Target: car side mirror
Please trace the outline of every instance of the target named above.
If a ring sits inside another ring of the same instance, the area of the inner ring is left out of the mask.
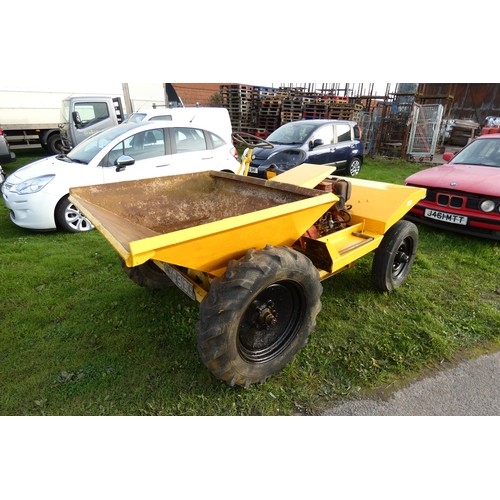
[[[80,128],[82,124],[82,122],[79,112],[75,111],[73,112],[72,113],[72,117],[73,121],[75,124],[76,128]]]
[[[455,154],[452,152],[447,152],[442,155],[444,161],[447,162],[448,162],[454,158]]]
[[[131,157],[126,155],[121,155],[115,162],[116,168],[116,172],[119,172],[125,170],[127,166],[131,166],[135,163],[135,159]]]
[[[310,142],[310,149],[313,149],[324,144],[324,141],[322,139],[318,138],[319,139],[316,139],[312,142]]]

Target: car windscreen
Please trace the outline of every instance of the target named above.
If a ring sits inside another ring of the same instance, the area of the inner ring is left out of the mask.
[[[127,125],[124,124],[96,133],[73,148],[66,156],[75,162],[88,164],[98,153],[112,141],[129,129],[137,126],[135,124]]]
[[[266,140],[274,144],[293,145],[300,145],[304,143],[318,126],[317,124],[307,122],[305,121],[301,122],[291,122],[283,125],[269,135]]]
[[[493,138],[491,139],[480,139],[472,142],[455,156],[450,162],[452,164],[458,164],[479,165],[496,167],[500,167],[500,138]]]

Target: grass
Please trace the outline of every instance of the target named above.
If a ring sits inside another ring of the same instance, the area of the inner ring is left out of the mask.
[[[371,256],[361,259],[354,268],[324,282],[323,307],[308,344],[285,369],[264,384],[244,389],[229,387],[213,378],[198,359],[194,329],[198,316],[198,305],[176,289],[153,293],[134,284],[124,275],[115,251],[96,230],[86,234],[38,233],[22,230],[11,223],[5,205],[0,205],[0,268],[1,294],[0,325],[0,415],[265,415],[318,414],[331,403],[369,389],[393,385],[443,360],[452,360],[466,352],[499,347],[499,295],[498,268],[500,245],[496,242],[449,233],[420,226],[420,245],[417,259],[406,284],[391,294],[377,292],[370,281]],[[361,177],[401,183],[405,177],[423,166],[392,160],[366,160]],[[36,158],[30,151],[18,153],[16,163],[3,165],[7,173]]]

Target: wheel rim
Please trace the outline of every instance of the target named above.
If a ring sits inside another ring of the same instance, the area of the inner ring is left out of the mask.
[[[94,227],[90,221],[86,218],[74,204],[69,204],[66,209],[64,215],[65,220],[69,227],[76,231],[81,232],[92,230]]]
[[[238,349],[242,357],[250,362],[256,363],[269,361],[277,357],[289,347],[302,327],[306,308],[306,302],[303,289],[298,283],[291,281],[282,281],[271,285],[260,293],[252,302],[245,312],[238,328]]]
[[[413,251],[413,242],[412,238],[408,237],[403,240],[401,244],[398,248],[396,253],[392,267],[392,278],[397,279],[402,276],[405,272],[407,268],[411,258]]]
[[[354,159],[351,163],[350,168],[350,172],[351,176],[357,175],[360,171],[360,161],[356,159]]]

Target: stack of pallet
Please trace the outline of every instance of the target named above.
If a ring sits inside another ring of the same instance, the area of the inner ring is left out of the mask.
[[[309,102],[304,103],[303,114],[303,119],[324,119],[328,118],[328,103],[323,101],[324,100],[316,99]]]
[[[363,109],[363,105],[352,103],[350,103],[346,100],[340,100],[337,98],[333,98],[330,102],[328,108],[328,119],[351,120],[355,120],[359,118],[360,113]]]
[[[293,95],[288,95],[282,100],[281,117],[281,124],[287,123],[293,121],[297,121],[303,119],[303,108],[304,100],[301,96]]]
[[[273,131],[281,125],[281,117],[280,117],[282,105],[283,97],[280,93],[273,96],[265,96],[261,98],[259,107],[258,122],[258,128],[267,131]]]
[[[252,86],[234,84],[236,85],[221,85],[222,106],[228,109],[233,129],[239,132],[245,132],[264,137],[268,135],[282,124],[303,119],[334,119],[349,120],[358,119],[363,108],[360,104],[350,103],[348,97],[312,93],[303,88],[294,88],[290,87],[274,88]]]
[[[257,125],[258,105],[259,94],[257,88],[253,86],[235,84],[237,85],[221,85],[220,89],[222,106],[228,110],[232,126],[234,130],[247,132],[255,129]]]

